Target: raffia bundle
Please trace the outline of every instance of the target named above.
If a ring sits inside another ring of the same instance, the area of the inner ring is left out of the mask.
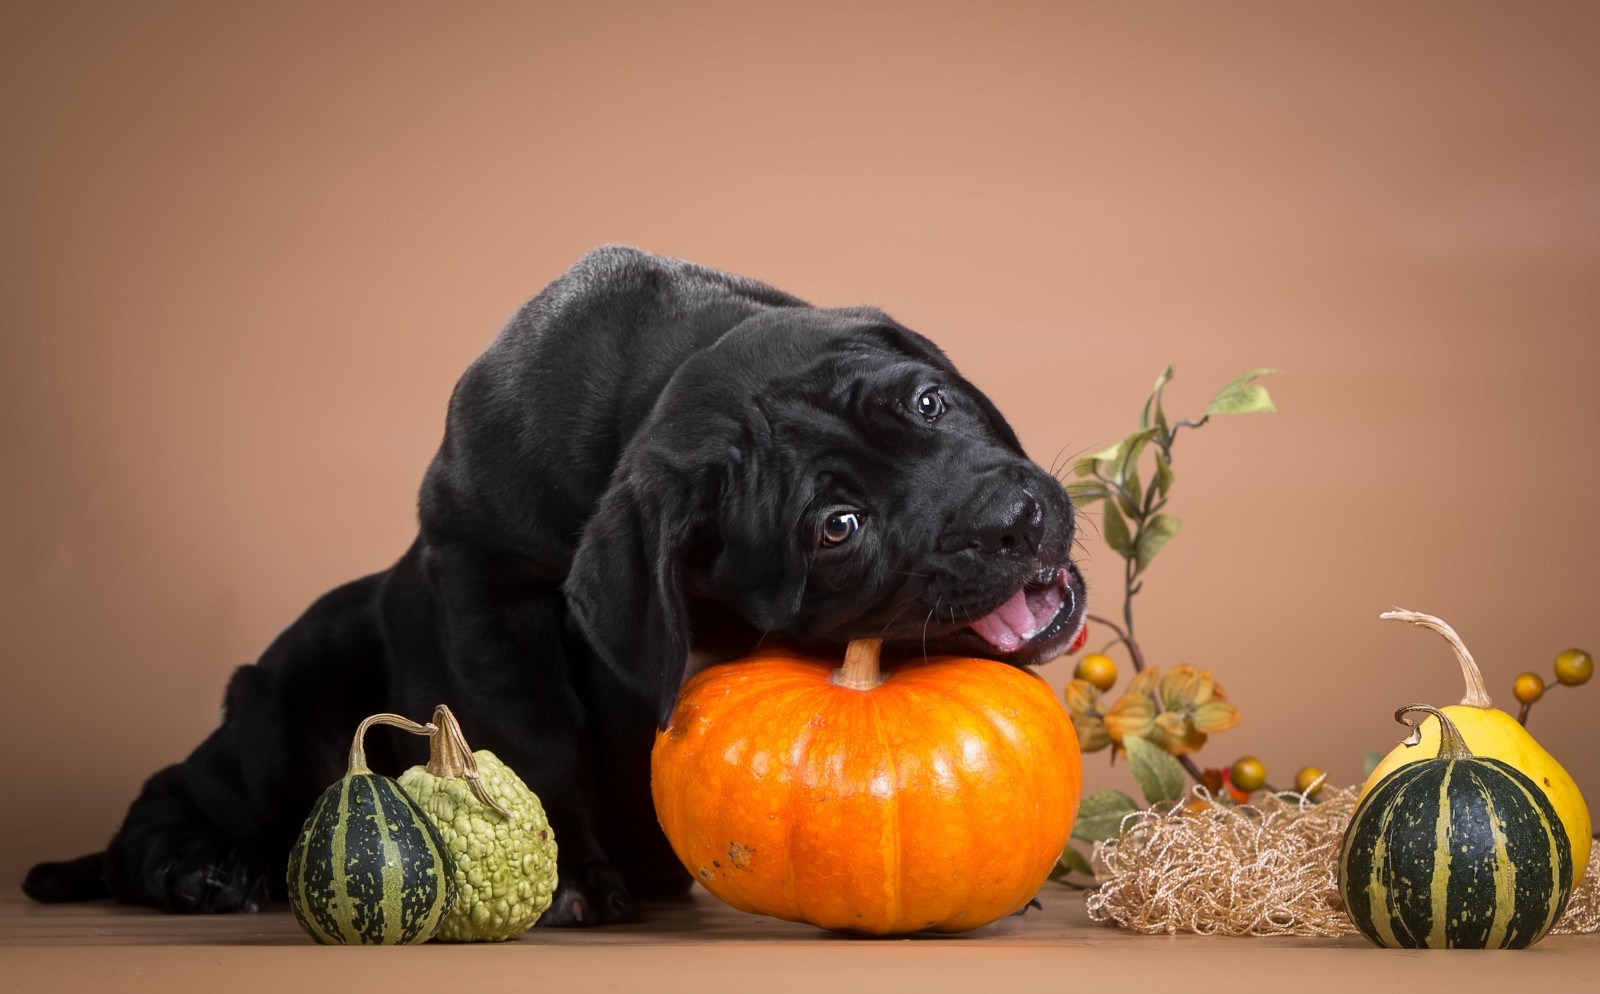
[[[1204,935],[1253,936],[1289,935],[1335,937],[1356,934],[1338,894],[1337,867],[1344,831],[1355,808],[1356,789],[1325,787],[1319,804],[1294,795],[1268,795],[1248,805],[1220,804],[1202,787],[1194,787],[1191,801],[1168,811],[1150,809],[1130,817],[1119,840],[1096,844],[1092,857],[1098,885],[1086,895],[1090,918],[1143,933],[1193,932]],[[1553,935],[1600,931],[1600,859],[1596,859],[1576,888]]]

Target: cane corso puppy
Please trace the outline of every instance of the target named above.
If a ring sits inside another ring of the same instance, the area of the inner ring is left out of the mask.
[[[823,309],[752,280],[622,247],[596,249],[524,306],[454,388],[442,443],[421,484],[419,536],[393,567],[328,592],[229,683],[223,724],[186,759],[151,776],[104,853],[34,867],[24,886],[39,901],[105,897],[180,911],[255,910],[284,887],[286,856],[318,793],[342,775],[352,732],[361,717],[385,710],[421,718],[448,702],[475,748],[489,748],[521,774],[543,801],[559,843],[559,887],[545,924],[596,924],[627,918],[632,898],[682,894],[690,882],[656,825],[648,783],[652,735],[667,719],[692,657],[734,656],[769,636],[806,644],[882,636],[891,652],[976,654],[1027,666],[1058,655],[1083,624],[1083,583],[1071,559],[1075,515],[1059,482],[1028,459],[1001,413],[928,341],[874,308]],[[426,744],[413,736],[372,734],[367,743],[374,768],[391,774],[420,759]]]

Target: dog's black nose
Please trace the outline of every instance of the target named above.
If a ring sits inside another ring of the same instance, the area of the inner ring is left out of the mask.
[[[1031,555],[1037,552],[1044,532],[1044,509],[1040,502],[1026,490],[1003,490],[991,495],[989,500],[980,504],[973,517],[973,544],[986,553],[1006,555]]]

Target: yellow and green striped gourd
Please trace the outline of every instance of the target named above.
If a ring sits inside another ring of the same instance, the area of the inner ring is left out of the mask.
[[[1528,776],[1502,760],[1474,756],[1450,718],[1437,708],[1411,704],[1396,712],[1397,721],[1418,710],[1434,717],[1441,731],[1437,757],[1402,765],[1376,785],[1358,805],[1345,834],[1339,865],[1339,890],[1356,929],[1379,946],[1411,948],[1525,948],[1544,936],[1560,917],[1572,892],[1574,865],[1568,834],[1548,796]]]
[[[435,734],[436,726],[417,724],[397,715],[380,714],[365,719],[356,731],[346,775],[326,789],[313,808],[290,855],[287,880],[291,910],[302,928],[320,943],[401,945],[425,942],[434,935],[455,900],[455,884],[449,854],[434,824],[394,779],[373,773],[366,764],[363,743],[365,731],[373,724],[395,725],[418,734]]]

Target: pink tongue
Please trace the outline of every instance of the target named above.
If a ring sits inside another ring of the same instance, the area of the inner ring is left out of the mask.
[[[1051,618],[1060,604],[1059,592],[1055,597],[1046,597],[1042,617],[1036,620],[1033,608],[1028,603],[1026,591],[1020,590],[992,613],[971,623],[972,629],[1001,652],[1012,652],[1019,648]]]

